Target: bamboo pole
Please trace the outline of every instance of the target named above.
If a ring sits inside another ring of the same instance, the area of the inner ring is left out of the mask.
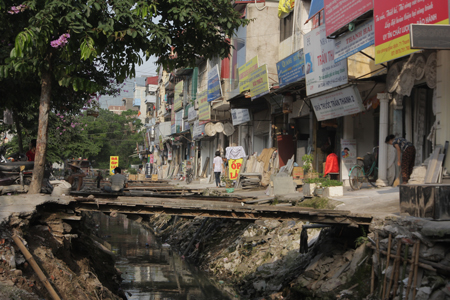
[[[413,287],[412,285],[413,291],[413,300],[414,300],[416,295],[417,289],[416,290],[418,267],[419,256],[420,250],[420,239],[418,242],[417,249],[414,262],[414,272]]]
[[[412,283],[412,280],[414,272],[414,265],[415,264],[411,263],[410,270],[408,278],[407,291],[406,289],[405,299],[408,300],[408,298],[410,291]],[[417,249],[418,243],[416,242],[414,246],[413,251],[412,257],[414,260],[415,262],[416,251],[419,251],[419,249]]]
[[[51,296],[53,300],[61,300],[60,298],[51,285],[31,254],[26,248],[18,236],[14,234],[12,238],[23,254],[44,285]]]
[[[419,259],[418,265],[422,268],[430,271],[437,272],[437,268],[438,270],[441,266],[439,264],[427,261],[426,260],[426,263],[419,262],[423,259]],[[410,259],[408,259],[408,263],[413,264],[414,264],[414,258]],[[380,249],[380,253],[384,254],[382,255],[387,255],[387,251],[381,250]],[[395,259],[396,257],[397,256],[391,253],[390,256],[390,258]],[[373,246],[370,246],[370,248],[374,250],[377,249]],[[446,269],[442,269],[443,271],[447,271]],[[400,259],[403,261],[403,258]]]
[[[395,257],[393,268],[392,276],[390,280],[387,292],[387,298],[389,298],[392,285],[395,280],[395,277],[397,269],[397,265],[401,264],[400,263],[401,245],[402,244],[401,240],[398,240],[397,245],[397,251]]]
[[[386,266],[384,280],[383,286],[382,297],[383,300],[385,299],[385,295],[387,282],[387,273],[390,262],[390,254],[391,250],[392,236],[393,235],[389,234],[388,247],[387,261]]]

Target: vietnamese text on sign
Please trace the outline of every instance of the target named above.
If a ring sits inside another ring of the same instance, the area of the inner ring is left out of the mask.
[[[349,32],[335,39],[335,56],[334,61],[338,62],[374,44],[374,35],[375,37],[374,28],[374,24],[373,20],[372,20],[360,25],[354,32]]]
[[[214,101],[222,96],[221,84],[219,71],[218,66],[219,65],[215,65],[208,73],[207,96],[208,102]]]
[[[346,88],[333,92],[311,99],[311,103],[315,112],[318,121],[322,121],[326,120],[340,117],[353,114],[358,113],[364,110],[361,99],[360,94],[356,86],[351,86]]]
[[[269,90],[268,78],[267,65],[264,64],[253,72],[249,77],[250,87],[251,96],[252,100],[253,100],[264,95],[269,93],[270,89]]]
[[[324,8],[326,19],[326,35],[331,36],[337,31],[356,19],[372,9],[373,5],[372,0],[357,0],[359,1],[351,0],[324,0]]]
[[[416,23],[421,24],[449,24],[448,1],[436,1],[414,0],[407,1],[377,0],[374,4],[375,38],[375,63],[379,64],[388,61],[410,54],[416,51],[410,48],[410,37],[409,30],[410,24]]]
[[[258,67],[258,57],[256,56],[250,60],[243,65],[243,66],[239,67],[238,71],[239,81],[239,92],[242,93],[243,91],[250,90],[250,86],[249,79],[251,73],[255,71]]]
[[[305,77],[305,67],[304,62],[303,49],[300,50],[290,55],[276,64],[280,87],[284,86],[291,83],[298,81]]]

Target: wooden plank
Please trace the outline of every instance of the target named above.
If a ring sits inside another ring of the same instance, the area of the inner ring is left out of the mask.
[[[431,158],[428,165],[427,170],[425,177],[425,183],[432,183],[432,179],[433,175],[435,172],[438,161],[439,155],[442,148],[442,146],[438,145],[437,145],[434,150]]]
[[[438,182],[440,178],[442,164],[445,157],[445,155],[443,154],[439,154],[436,164],[434,172],[432,175],[431,183],[438,183]]]

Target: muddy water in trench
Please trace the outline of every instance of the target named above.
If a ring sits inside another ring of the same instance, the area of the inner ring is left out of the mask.
[[[208,279],[205,274],[196,270],[194,266],[188,264],[169,248],[161,246],[152,233],[141,226],[122,215],[113,218],[97,212],[94,217],[100,237],[111,245],[111,249],[116,255],[116,266],[123,274],[122,288],[127,295],[128,299],[175,300],[221,300],[230,298],[217,289]]]

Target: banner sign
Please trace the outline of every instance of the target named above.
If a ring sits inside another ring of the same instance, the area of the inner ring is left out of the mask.
[[[292,54],[284,59],[280,61],[276,64],[279,81],[279,86],[281,87],[286,85],[300,80],[305,77],[305,67],[304,62],[303,49],[300,50]]]
[[[337,31],[356,19],[373,8],[372,0],[361,0],[357,1],[353,0],[324,0],[324,7],[326,19],[326,36],[331,36]]]
[[[171,110],[171,134],[172,134],[176,133],[175,120],[175,112],[174,105],[172,105]]]
[[[363,106],[359,91],[356,86],[351,86],[346,88],[333,92],[311,99],[311,103],[315,112],[318,121],[322,121],[326,120],[340,117],[357,113],[364,111],[364,106]]]
[[[238,178],[239,172],[243,162],[243,159],[241,158],[239,159],[232,159],[228,160],[229,174],[229,179],[232,180],[237,180]]]
[[[436,1],[414,0],[403,2],[388,0],[376,0],[374,4],[375,36],[375,63],[377,64],[392,60],[419,51],[410,49],[410,42],[409,25],[414,23],[423,24],[449,24],[449,20],[448,1]]]
[[[250,86],[251,99],[253,100],[264,95],[269,93],[270,89],[269,90],[268,75],[267,66],[268,65],[264,64],[253,72],[251,74],[249,78]]]
[[[341,139],[341,178],[348,178],[350,169],[357,163],[357,144],[355,139]]]
[[[305,55],[306,77],[307,95],[310,95],[330,89],[347,83],[348,79],[347,64],[345,60],[335,63],[334,61],[335,51],[334,40],[326,37],[325,25],[322,25],[305,35]]]
[[[245,123],[250,121],[250,117],[249,110],[247,109],[231,109],[232,121],[233,126],[234,126]]]
[[[215,65],[208,73],[207,94],[208,103],[215,100],[222,96],[222,91],[221,86],[220,75],[218,65]]]
[[[182,127],[183,121],[183,112],[182,110],[175,113],[175,119],[176,133],[180,133],[183,129]]]
[[[114,175],[114,169],[119,166],[119,156],[110,156],[110,175]]]
[[[355,31],[347,33],[335,39],[335,54],[334,63],[338,62],[374,44],[375,33],[374,32],[374,21],[372,20],[360,25],[359,25]]]
[[[193,134],[192,133],[194,141],[195,140],[199,139],[205,134],[204,130],[205,126],[205,124],[200,124],[200,123],[197,119],[194,123]]]
[[[175,86],[174,91],[174,107],[175,111],[177,111],[181,109],[183,105],[183,96],[181,96],[179,95],[183,93],[183,81],[179,81]]]
[[[211,108],[210,104],[207,99],[207,92],[206,90],[197,94],[197,99],[199,107],[198,112],[198,113],[200,124],[204,124],[208,123],[211,119]]]
[[[249,78],[251,73],[255,71],[258,67],[258,57],[256,56],[247,62],[242,66],[238,68],[239,82],[239,92],[242,93],[243,91],[250,90],[250,85]]]
[[[194,121],[197,117],[197,110],[195,110],[194,106],[190,106],[188,110],[188,121]]]

